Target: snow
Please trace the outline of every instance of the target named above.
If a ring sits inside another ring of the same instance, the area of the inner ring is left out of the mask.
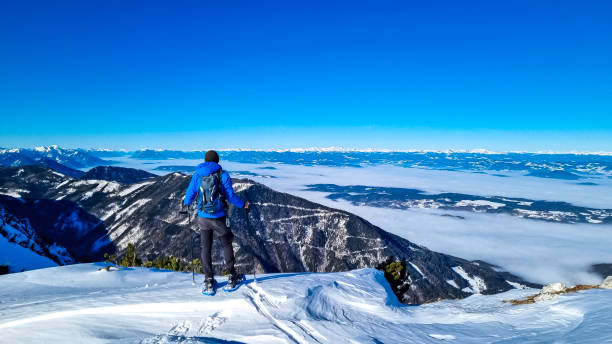
[[[86,185],[97,185],[92,191],[93,193],[98,192],[111,193],[117,191],[121,188],[121,184],[113,181],[99,180],[80,180],[73,183],[72,182],[72,186],[75,187]]]
[[[457,208],[458,207],[476,206],[474,207],[482,206],[486,206],[495,209],[497,209],[506,205],[506,204],[503,203],[493,202],[485,200],[462,200],[456,203]]]
[[[446,282],[450,285],[457,289],[461,289],[459,287],[454,280],[447,280]]]
[[[28,190],[20,189],[6,189],[4,190],[0,190],[0,194],[20,199],[22,199],[22,194],[25,193],[29,193],[29,191]]]
[[[119,204],[113,203],[110,204],[105,207],[106,211],[102,214],[103,215],[99,218],[104,221],[106,220],[122,208],[118,205]]]
[[[151,201],[151,199],[145,198],[141,199],[139,199],[135,201],[127,207],[124,208],[124,209],[117,213],[117,217],[119,218],[123,218],[131,216],[132,214],[142,206]]]
[[[91,250],[95,252],[96,251],[98,251],[103,247],[111,243],[111,241],[109,237],[105,235],[96,240],[92,246]]]
[[[215,297],[201,296],[199,286],[191,284],[191,274],[152,269],[134,268],[106,271],[100,270],[102,263],[58,267],[0,276],[0,328],[3,343],[47,342],[128,343],[221,343],[228,341],[243,343],[437,343],[444,341],[455,343],[539,343],[546,342],[569,343],[603,343],[612,341],[612,290],[598,289],[562,295],[553,300],[518,306],[509,305],[502,300],[522,298],[535,293],[534,289],[514,290],[498,295],[475,295],[459,301],[445,301],[418,306],[407,306],[398,303],[379,270],[363,269],[340,273],[285,274],[260,275],[256,284],[249,275],[247,283],[234,293],[219,292]]]
[[[54,261],[35,252],[27,248],[21,246],[14,242],[10,242],[6,237],[0,235],[0,265],[9,265],[10,271],[20,271],[23,269],[27,270],[45,268],[58,265]],[[0,300],[0,314],[3,307]]]
[[[70,179],[68,179],[64,181],[55,186],[55,189],[58,189],[71,182],[72,180]]]
[[[528,287],[524,285],[519,283],[506,280],[506,284],[507,283],[513,287],[517,289],[525,289]]]
[[[451,340],[455,339],[455,336],[451,335],[435,334],[429,334],[430,337],[441,340]]]
[[[124,197],[139,189],[143,187],[151,184],[155,182],[153,181],[146,181],[148,182],[144,182],[132,185],[118,193],[119,196]]]
[[[425,274],[422,272],[418,266],[411,262],[408,263],[421,275],[421,276],[425,278]]]
[[[254,185],[255,184],[249,183],[234,183],[233,186],[233,188],[236,193],[246,190]]]
[[[61,264],[70,264],[74,263],[74,261],[65,247],[61,246],[54,242],[51,246],[48,247],[50,254],[54,256],[59,260]]]
[[[467,281],[470,286],[462,289],[464,291],[479,294],[483,291],[487,289],[487,287],[483,279],[477,276],[469,276],[467,272],[461,267],[457,266],[452,268],[454,271]]]

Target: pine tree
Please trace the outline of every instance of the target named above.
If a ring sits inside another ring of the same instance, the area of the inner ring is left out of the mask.
[[[117,264],[117,260],[115,255],[114,254],[104,253],[105,263],[110,264],[118,265]]]
[[[377,269],[383,271],[385,278],[389,283],[394,293],[400,302],[405,302],[404,294],[409,290],[410,286],[409,274],[406,268],[406,262],[405,257],[397,262],[393,256],[389,256],[386,260],[380,263],[377,267]]]
[[[201,273],[202,265],[199,258],[196,258],[187,265],[186,268],[187,271],[194,271],[197,273]]]
[[[131,267],[138,266],[142,265],[142,261],[137,257],[134,244],[130,243],[129,243],[127,249],[120,262],[120,265],[126,267]]]

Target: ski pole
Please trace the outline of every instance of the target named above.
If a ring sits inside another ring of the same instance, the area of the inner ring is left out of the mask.
[[[191,255],[192,275],[192,281],[194,285],[196,284],[195,279],[195,274],[194,253],[194,236],[191,232],[190,234],[191,238]],[[191,205],[189,205],[186,210],[185,210],[183,205],[183,209],[180,212],[180,214],[187,214],[188,218],[188,225],[191,231],[191,218],[192,212]]]
[[[253,253],[251,255],[252,257],[253,269],[254,283],[256,284],[257,283],[256,272],[256,268],[255,261],[254,250]],[[249,207],[245,209],[246,213],[246,216],[247,224],[249,228],[251,227],[249,217],[250,211],[250,207],[251,203],[249,201]]]
[[[194,285],[196,284],[195,279],[195,273],[194,254],[194,236],[192,233],[191,238],[191,256],[192,274],[192,281]]]

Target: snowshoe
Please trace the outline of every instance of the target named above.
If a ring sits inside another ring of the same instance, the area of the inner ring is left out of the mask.
[[[211,296],[215,295],[217,287],[217,283],[215,279],[213,278],[208,278],[204,283],[204,284],[202,288],[202,294],[204,295]]]
[[[236,274],[234,275],[230,275],[228,278],[227,284],[222,288],[224,292],[231,292],[236,290],[246,281],[246,277],[242,274]]]

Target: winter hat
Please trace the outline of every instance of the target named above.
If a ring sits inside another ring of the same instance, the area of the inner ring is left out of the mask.
[[[205,157],[205,162],[214,162],[218,163],[219,161],[219,156],[217,152],[213,150],[210,150],[206,152]]]

